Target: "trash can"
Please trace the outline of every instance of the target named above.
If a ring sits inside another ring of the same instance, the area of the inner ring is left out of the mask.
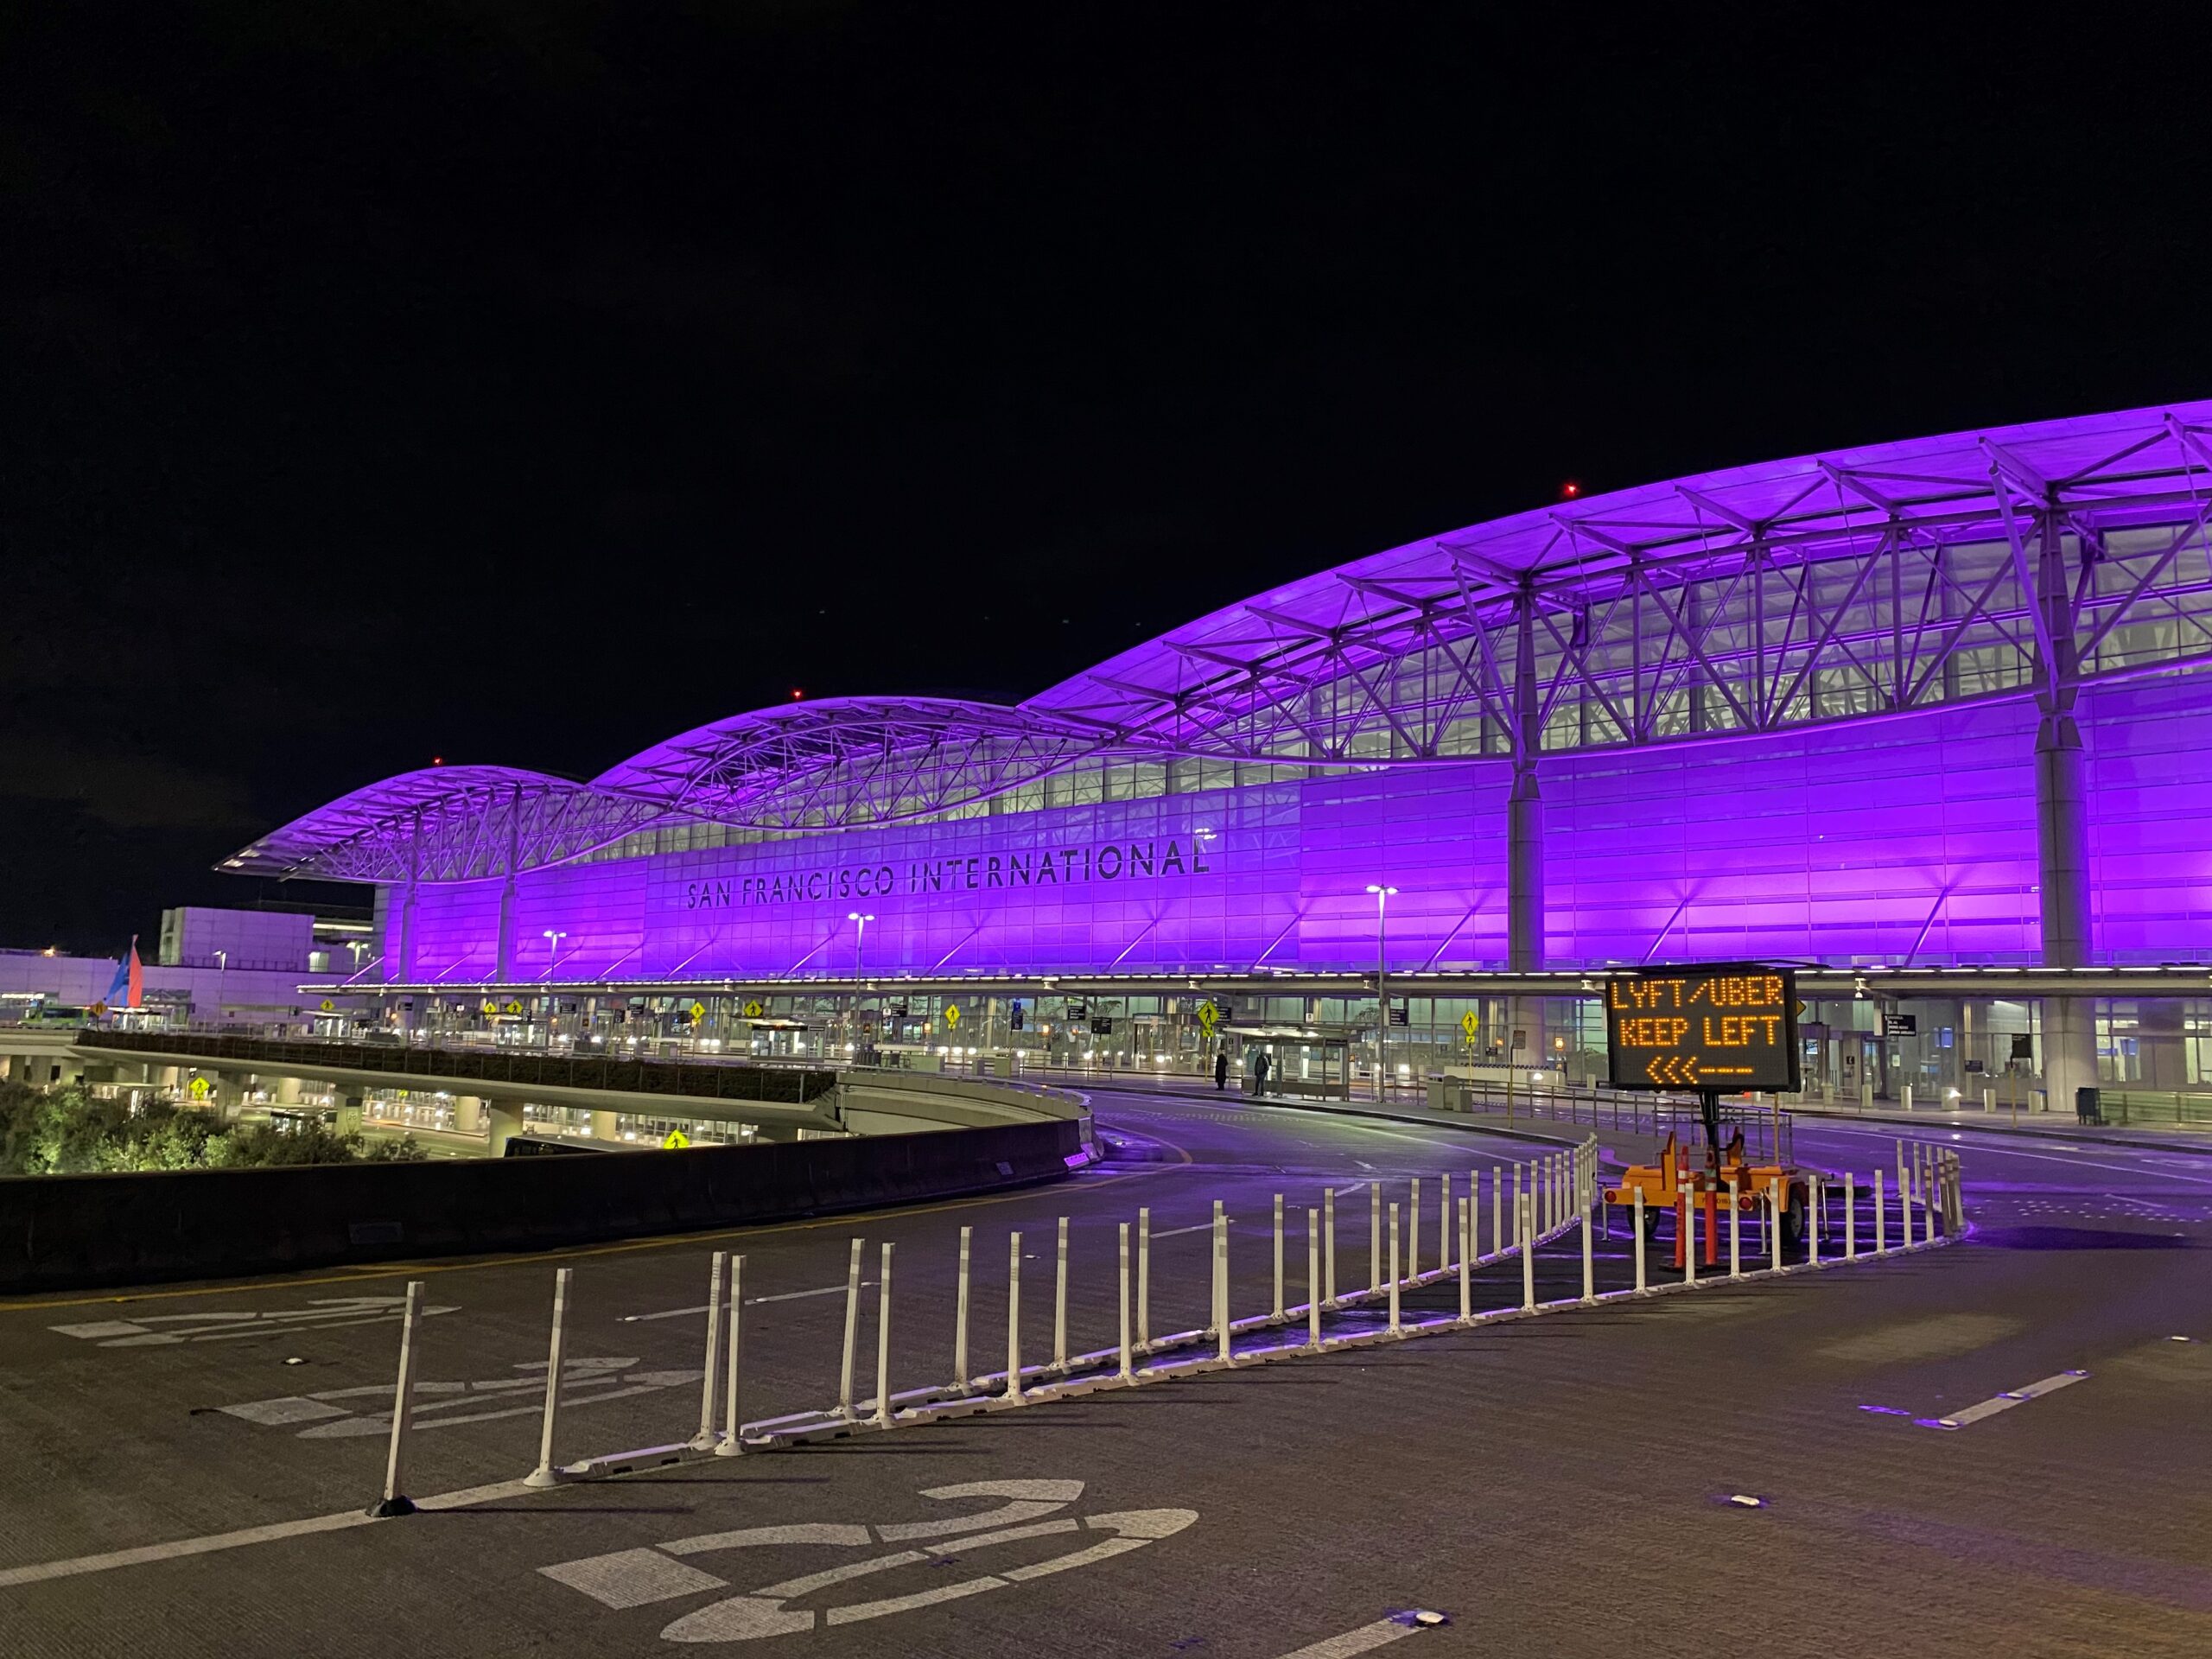
[[[2079,1086],[2075,1091],[2077,1122],[2086,1125],[2102,1125],[2104,1122],[2101,1113],[2100,1088],[2094,1086]]]

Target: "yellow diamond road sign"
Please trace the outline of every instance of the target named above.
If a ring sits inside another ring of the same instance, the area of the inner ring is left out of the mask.
[[[744,1004],[743,1010],[744,1015],[749,1019],[761,1018],[765,1012],[763,1003],[758,999],[751,999]]]
[[[522,1004],[518,1001],[510,1001],[505,1006],[505,1012],[510,1014],[518,1014],[523,1012]]]
[[[949,1004],[944,1010],[944,1019],[949,1029],[957,1027],[962,1017],[960,1009],[957,1004]]]
[[[188,1091],[193,1099],[203,1101],[207,1099],[212,1092],[212,1087],[207,1077],[196,1075],[188,1084]]]
[[[690,1143],[688,1137],[679,1129],[671,1129],[664,1140],[662,1145],[664,1149],[682,1149],[690,1147]]]
[[[696,1001],[691,1004],[689,1011],[692,1020],[696,1023],[702,1020],[707,1012],[702,1002]]]
[[[1459,1021],[1460,1027],[1468,1040],[1472,1041],[1476,1037],[1479,1025],[1478,1015],[1472,1009],[1463,1014]]]
[[[1205,1033],[1210,1037],[1219,1018],[1219,1010],[1211,1001],[1208,1000],[1201,1003],[1197,1011],[1197,1016]]]
[[[319,1007],[321,1012],[332,1012],[335,1005],[332,1000],[326,998],[321,1001]]]

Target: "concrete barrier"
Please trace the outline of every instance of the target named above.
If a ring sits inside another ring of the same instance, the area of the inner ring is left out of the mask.
[[[1084,1120],[1073,1116],[923,1133],[624,1154],[0,1179],[0,1290],[14,1293],[256,1274],[351,1262],[534,1249],[766,1222],[994,1190],[1061,1178],[1083,1152]]]

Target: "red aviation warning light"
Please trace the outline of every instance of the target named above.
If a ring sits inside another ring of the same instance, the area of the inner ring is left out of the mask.
[[[1689,967],[1655,968],[1608,976],[1605,988],[1610,1079],[1618,1088],[1691,1089],[1732,1094],[1754,1090],[1794,1091],[1802,1085],[1794,972],[1756,964],[1701,964]]]

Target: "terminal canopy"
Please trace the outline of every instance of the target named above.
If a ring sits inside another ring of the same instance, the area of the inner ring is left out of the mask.
[[[888,696],[780,705],[720,721],[654,746],[587,784],[497,766],[432,767],[365,787],[260,839],[218,868],[246,873],[381,882],[478,880],[609,852],[641,831],[691,826],[752,836],[807,834],[1108,798],[1103,779],[1130,793],[1168,793],[1246,782],[1245,765],[1300,773],[1659,745],[1907,715],[1948,703],[2066,696],[2075,687],[2212,661],[2212,401],[1845,449],[1649,485],[1424,538],[1281,587],[1173,630],[1015,706]]]

